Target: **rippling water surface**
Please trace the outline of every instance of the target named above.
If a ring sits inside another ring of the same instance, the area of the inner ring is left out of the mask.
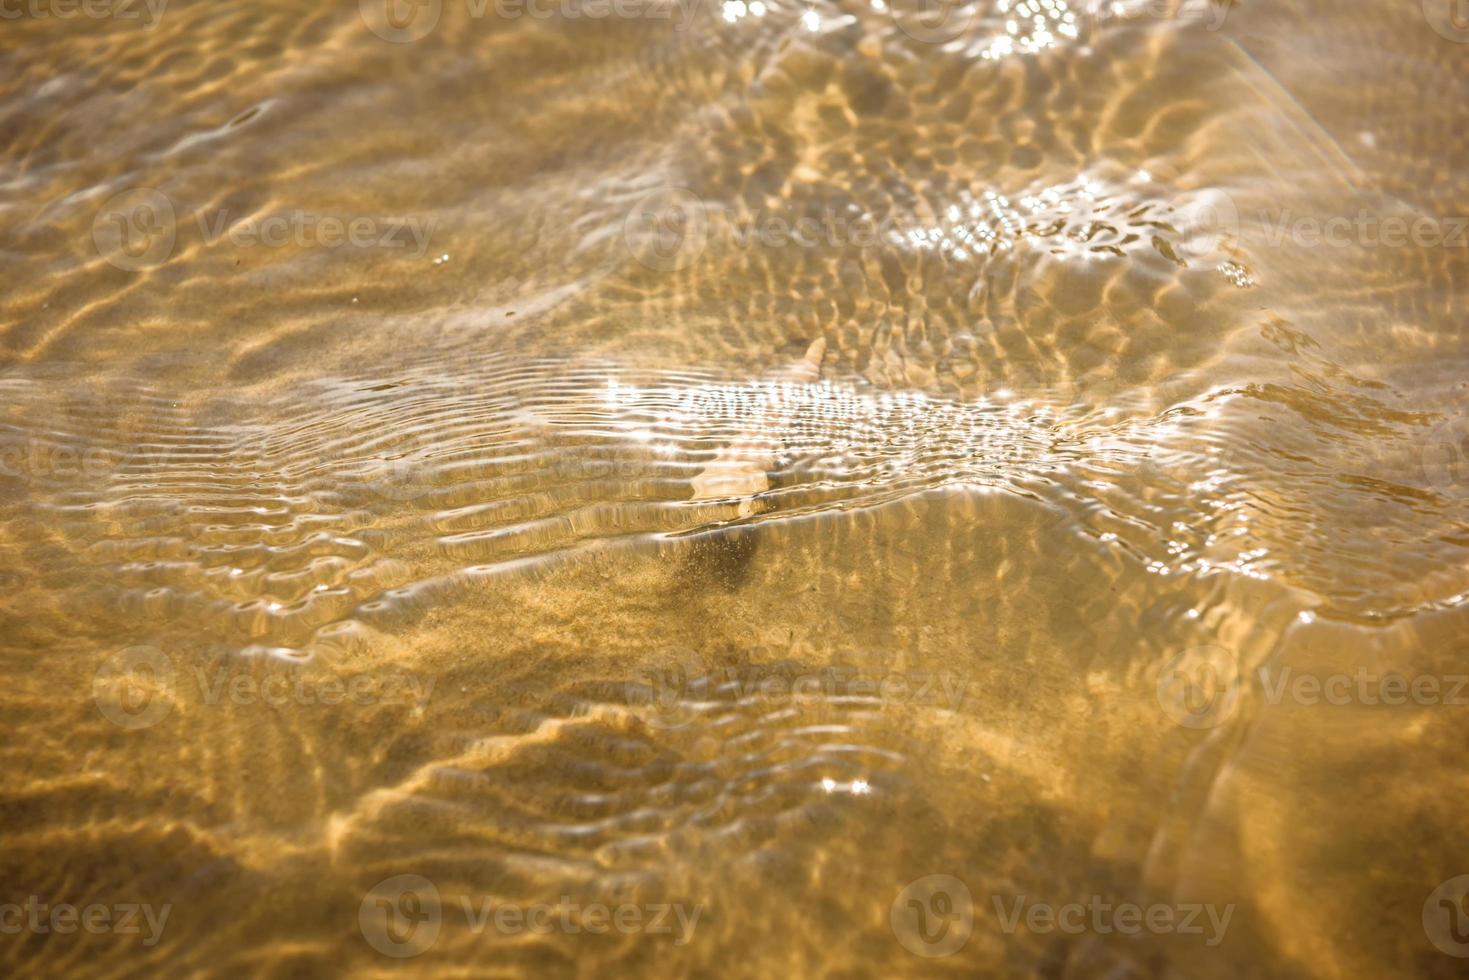
[[[6,12],[0,52],[0,714],[10,735],[0,773],[0,960],[11,975],[879,976],[1445,977],[1462,975],[1469,946],[1463,756],[1469,724],[1469,387],[1464,328],[1469,277],[1469,27],[1451,4],[984,0],[942,8],[880,0],[646,0],[36,3]]]

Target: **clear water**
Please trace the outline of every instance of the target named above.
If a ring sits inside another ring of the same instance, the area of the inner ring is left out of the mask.
[[[1463,778],[1469,481],[1465,324],[1469,23],[1447,3],[977,3],[934,10],[870,2],[250,4],[172,1],[160,6],[19,5],[3,27],[0,116],[0,714],[10,735],[0,771],[0,960],[11,975],[898,976],[1416,977],[1461,975],[1469,946]]]

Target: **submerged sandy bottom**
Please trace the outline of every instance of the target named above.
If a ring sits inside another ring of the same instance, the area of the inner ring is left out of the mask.
[[[1349,10],[975,4],[940,22],[882,4],[644,6],[618,17],[513,15],[450,2],[396,11],[173,2],[154,21],[27,14],[6,28],[0,226],[8,284],[0,304],[0,716],[11,735],[0,775],[0,959],[9,975],[553,975],[1453,977],[1469,952],[1459,754],[1469,697],[1463,648],[1469,477],[1464,368],[1466,54],[1449,21],[1386,2]]]

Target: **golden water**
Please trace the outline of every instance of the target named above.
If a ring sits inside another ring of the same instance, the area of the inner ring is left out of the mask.
[[[1465,791],[1469,474],[1464,331],[1469,245],[1469,26],[1445,3],[1013,3],[985,0],[939,12],[878,2],[318,4],[277,0],[74,6],[13,4],[0,28],[0,454],[0,712],[8,738],[0,784],[0,955],[8,975],[899,976],[1417,977],[1462,975],[1469,952]],[[1230,914],[1226,930],[1057,928],[1008,910],[1095,901]],[[595,904],[698,910],[691,929],[585,928]],[[546,930],[467,920],[467,908],[555,909]],[[34,903],[109,910],[106,929],[27,919]],[[169,911],[157,931],[116,924],[127,904]],[[1331,699],[1279,682],[1327,681]]]

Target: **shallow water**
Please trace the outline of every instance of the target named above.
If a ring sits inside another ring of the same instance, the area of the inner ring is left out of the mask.
[[[1464,327],[1469,266],[1469,30],[1450,4],[974,3],[941,12],[882,2],[300,4],[17,5],[0,53],[0,583],[0,714],[12,736],[0,774],[0,960],[11,975],[525,975],[1457,977],[1469,951],[1469,872],[1460,755],[1468,706],[1469,434]]]

